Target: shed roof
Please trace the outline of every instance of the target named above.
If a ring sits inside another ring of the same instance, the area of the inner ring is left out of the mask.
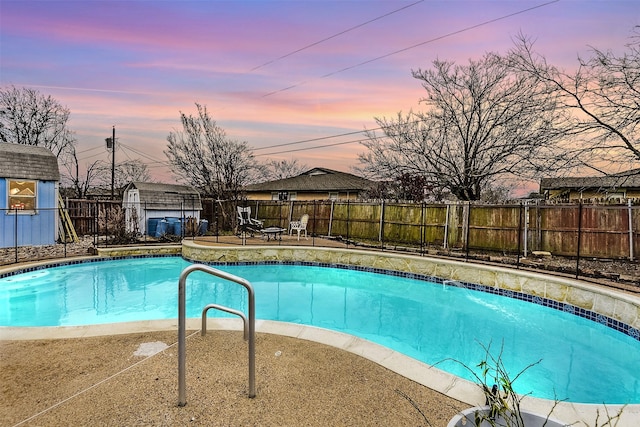
[[[0,178],[29,179],[45,181],[59,181],[60,176],[57,159],[53,153],[48,149],[44,147],[11,143],[0,143]]]
[[[603,189],[634,188],[640,188],[640,168],[610,175],[595,177],[576,177],[554,178],[543,178],[540,182],[540,187],[542,191],[546,190],[567,189]]]
[[[245,191],[250,192],[281,191],[314,192],[343,191],[361,191],[371,188],[375,183],[368,179],[351,174],[324,168],[314,168],[294,177],[245,186]]]
[[[202,205],[199,192],[192,187],[184,185],[156,183],[142,182],[132,182],[127,187],[125,191],[125,198],[129,189],[137,189],[140,196],[140,202],[147,204],[147,209],[160,210],[180,210],[181,208],[188,209],[202,210]]]

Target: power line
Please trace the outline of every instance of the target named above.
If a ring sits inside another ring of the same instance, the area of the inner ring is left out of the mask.
[[[319,77],[318,79],[328,78],[329,77],[382,59],[428,44],[456,35],[487,25],[524,13],[559,2],[561,0],[553,0],[548,2],[544,3],[496,18],[458,30],[446,34],[420,43],[415,44],[405,48],[391,52],[387,54],[344,68],[331,72]],[[307,80],[266,94],[262,96],[263,98],[292,89],[308,82]]]
[[[99,156],[104,155],[104,152],[102,152],[94,154],[78,159],[78,161],[82,161],[90,159],[90,158]]]
[[[505,19],[543,7],[553,3],[559,2],[561,0],[552,0],[552,1],[525,9],[487,21],[459,30],[413,45],[370,60],[365,61],[355,65],[321,76],[321,78],[325,78],[366,64],[400,53],[427,44],[455,35],[493,23]]]
[[[297,152],[330,147],[335,146],[345,145],[360,142],[369,140],[366,138],[363,139],[355,140],[330,144],[326,144],[318,146],[308,147],[290,150],[287,150],[276,152],[261,154],[255,156],[266,156],[278,154],[289,153]]]
[[[252,151],[256,151],[268,149],[280,147],[300,144],[310,142],[320,141],[322,140],[331,139],[339,137],[352,135],[361,133],[364,131],[355,131],[351,132],[329,136],[297,141],[288,143],[277,144],[269,146],[264,147],[256,148]],[[378,130],[383,128],[376,128],[370,130]]]
[[[147,159],[152,161],[154,163],[166,166],[170,163],[167,161],[160,160],[152,157],[145,153],[127,145],[121,143],[120,145],[124,148]]]
[[[381,126],[375,128],[367,129],[363,131],[356,131],[333,135],[331,136],[322,137],[304,140],[296,141],[288,143],[278,144],[253,149],[254,153],[256,151],[287,146],[296,145],[309,142],[313,142],[347,136],[358,134],[368,131],[384,130],[387,126]],[[420,123],[425,121],[427,119],[421,119],[410,122],[407,122],[408,125]],[[350,142],[350,143],[363,141],[368,139],[364,139],[360,140],[355,140]],[[326,146],[340,145],[341,144],[330,144]],[[277,153],[269,153],[272,154],[280,154],[284,152],[279,152]],[[326,147],[324,146],[317,146],[317,148],[321,148]],[[300,151],[298,150],[291,150],[294,151]],[[265,154],[259,154],[261,156]]]
[[[392,11],[383,15],[377,17],[365,22],[349,28],[340,32],[318,41],[310,44],[262,64],[251,69],[250,72],[252,72],[258,69],[266,66],[288,57],[307,49],[342,35],[376,21],[408,8],[413,6],[424,1],[425,0],[420,0],[413,3]]]
[[[101,146],[98,146],[91,148],[80,151],[77,151],[76,154],[81,154],[98,149],[100,149],[104,147],[100,145]]]

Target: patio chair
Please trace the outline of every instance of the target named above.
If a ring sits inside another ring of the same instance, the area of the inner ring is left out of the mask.
[[[254,233],[259,232],[263,227],[263,221],[255,218],[251,218],[251,207],[247,207],[237,206],[237,225],[236,234],[240,234],[242,232],[250,232],[253,238]]]
[[[308,214],[304,214],[299,221],[291,221],[289,227],[289,235],[291,235],[293,231],[297,231],[298,240],[300,240],[300,235],[301,231],[304,231],[304,235],[305,239],[308,239],[307,234],[307,227],[309,216]]]

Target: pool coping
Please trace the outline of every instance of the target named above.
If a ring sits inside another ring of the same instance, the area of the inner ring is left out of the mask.
[[[401,254],[337,248],[286,246],[271,247],[257,246],[225,247],[205,246],[189,241],[183,241],[181,255],[188,260],[209,263],[248,263],[262,261],[299,263],[304,259],[310,262],[324,262],[329,265],[355,265],[364,268],[399,271],[435,277],[451,277],[455,282],[476,284],[505,291],[526,292],[543,300],[555,300],[549,296],[563,296],[587,307],[606,311],[605,317],[619,321],[632,319],[631,326],[638,329],[640,322],[640,298],[582,281],[509,268]],[[484,396],[476,384],[440,370],[377,344],[343,333],[315,327],[272,321],[256,321],[256,332],[276,334],[313,341],[336,347],[361,356],[425,386],[470,405],[484,405]],[[164,330],[177,330],[177,319],[162,321],[147,321],[117,324],[70,327],[20,328],[0,327],[0,340],[81,337]],[[616,405],[605,405],[559,402],[527,396],[521,404],[523,409],[546,414],[555,406],[553,417],[587,425],[606,413],[613,414],[624,408],[618,427],[632,426],[640,416],[640,404]],[[149,248],[157,251],[145,251],[143,246],[100,250],[98,256],[82,257],[55,261],[51,260],[0,268],[0,275],[8,272],[37,270],[53,264],[62,265],[99,261],[108,258],[180,255],[166,252],[161,247]],[[228,323],[228,319],[209,319],[208,329],[240,329],[240,324]],[[188,319],[187,328],[200,330],[200,319]],[[466,281],[471,276],[474,282]]]

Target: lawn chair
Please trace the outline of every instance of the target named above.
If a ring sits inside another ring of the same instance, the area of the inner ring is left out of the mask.
[[[238,218],[237,219],[237,225],[236,234],[239,235],[243,232],[249,232],[253,238],[254,233],[258,233],[263,227],[263,221],[251,217],[251,207],[244,207],[238,206],[237,209]]]
[[[290,222],[289,231],[289,235],[291,235],[293,231],[297,231],[298,240],[300,240],[300,235],[301,231],[305,231],[304,232],[305,239],[308,239],[307,234],[307,226],[309,218],[309,214],[304,214],[299,221],[292,221]]]

